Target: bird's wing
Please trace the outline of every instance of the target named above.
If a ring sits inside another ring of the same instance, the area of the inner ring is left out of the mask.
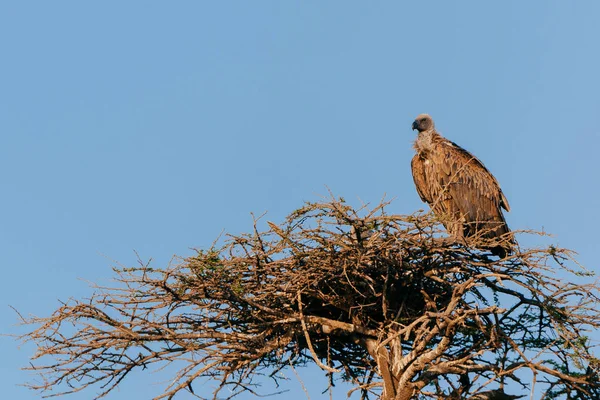
[[[424,160],[417,154],[412,159],[411,164],[411,168],[414,182],[418,193],[423,202],[432,203],[432,197],[430,191],[430,187],[427,181],[425,170]]]
[[[435,150],[432,154],[432,173],[440,184],[444,193],[451,199],[452,209],[458,210],[464,222],[476,224],[476,229],[489,229],[494,232],[493,237],[508,231],[500,206],[508,210],[508,204],[496,180],[493,176],[478,159],[457,145],[447,140],[437,142]]]

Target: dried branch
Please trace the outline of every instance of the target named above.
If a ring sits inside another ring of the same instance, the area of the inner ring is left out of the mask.
[[[269,230],[261,232],[255,219],[252,233],[229,237],[223,246],[198,251],[196,255],[161,270],[145,264],[129,269],[116,269],[115,287],[96,287],[92,297],[83,301],[72,299],[60,306],[51,316],[23,319],[35,328],[21,339],[38,345],[29,369],[39,374],[43,382],[28,385],[51,396],[96,387],[98,398],[109,394],[134,369],[160,368],[174,363],[180,370],[157,398],[171,398],[181,391],[192,391],[192,383],[206,379],[219,382],[213,399],[226,387],[231,394],[260,393],[257,377],[266,375],[279,386],[279,371],[315,363],[331,378],[352,382],[363,399],[511,399],[529,393],[528,376],[534,373],[536,389],[544,392],[547,398],[598,399],[600,387],[597,359],[586,335],[600,326],[598,283],[571,283],[565,277],[581,280],[592,275],[575,262],[569,250],[553,248],[515,250],[512,256],[500,260],[485,250],[491,242],[475,237],[462,244],[447,239],[432,215],[387,215],[385,201],[370,210],[364,207],[356,211],[340,200],[308,204],[292,213],[283,224],[268,223]],[[503,386],[512,382],[524,392],[506,395]],[[497,244],[508,245],[511,238]]]

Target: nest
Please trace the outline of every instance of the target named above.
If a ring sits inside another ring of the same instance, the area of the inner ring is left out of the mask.
[[[279,224],[267,222],[268,230],[259,231],[260,219],[256,219],[252,233],[229,236],[223,245],[215,245],[163,270],[145,266],[116,270],[119,288],[98,287],[90,299],[65,302],[51,317],[24,320],[39,327],[22,338],[39,346],[33,360],[52,358],[49,362],[30,367],[42,375],[44,384],[29,386],[41,390],[57,390],[66,383],[68,393],[101,383],[101,397],[114,389],[133,368],[185,362],[159,398],[169,398],[181,391],[193,391],[192,384],[201,378],[219,381],[214,398],[227,386],[232,396],[245,392],[256,393],[256,377],[265,374],[278,384],[280,370],[315,363],[329,375],[332,386],[335,377],[351,382],[363,398],[410,399],[510,398],[501,390],[506,381],[530,389],[520,372],[538,373],[548,396],[576,395],[583,399],[598,398],[598,365],[584,332],[599,327],[597,284],[568,282],[555,276],[557,268],[573,276],[591,275],[582,269],[573,269],[570,251],[553,247],[523,251],[513,246],[513,254],[500,260],[486,249],[511,246],[514,240],[510,234],[494,242],[476,236],[460,243],[447,238],[438,220],[429,214],[388,215],[383,202],[373,209],[354,209],[341,200],[307,204]]]

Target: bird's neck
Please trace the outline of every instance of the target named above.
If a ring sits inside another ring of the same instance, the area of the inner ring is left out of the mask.
[[[425,131],[419,132],[415,141],[414,142],[414,148],[417,153],[421,154],[429,152],[432,148],[435,140],[440,135],[433,129]]]

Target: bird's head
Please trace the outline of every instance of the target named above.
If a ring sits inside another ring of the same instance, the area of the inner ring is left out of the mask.
[[[417,131],[420,132],[431,130],[433,130],[435,126],[433,121],[431,117],[427,114],[421,114],[416,117],[416,118],[412,125],[412,129]]]

